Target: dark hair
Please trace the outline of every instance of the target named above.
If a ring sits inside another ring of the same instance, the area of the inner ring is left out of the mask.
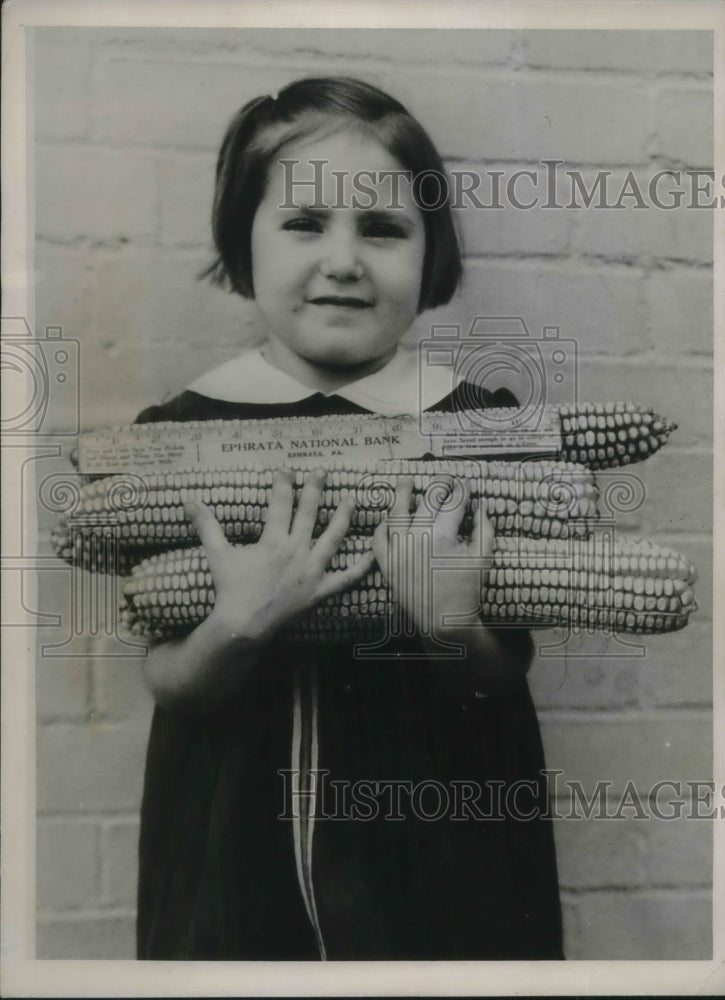
[[[437,177],[446,176],[442,160],[427,132],[402,104],[374,86],[349,77],[299,79],[281,90],[276,98],[269,96],[257,98],[244,105],[232,120],[223,139],[217,161],[212,227],[218,257],[201,275],[248,298],[254,298],[251,253],[251,233],[254,216],[262,198],[269,167],[283,146],[306,136],[354,127],[375,138],[418,182],[416,201],[422,208],[426,241],[418,312],[449,302],[462,277],[461,252],[447,196],[444,200]]]

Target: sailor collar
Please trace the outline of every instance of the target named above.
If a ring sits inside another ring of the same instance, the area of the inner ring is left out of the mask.
[[[363,408],[387,416],[396,416],[428,409],[450,394],[456,386],[455,370],[445,365],[421,367],[422,359],[419,352],[399,348],[391,360],[380,370],[328,393],[316,391],[271,365],[258,348],[247,351],[199,377],[187,387],[190,391],[222,401],[244,403],[293,403],[314,395],[337,396]]]

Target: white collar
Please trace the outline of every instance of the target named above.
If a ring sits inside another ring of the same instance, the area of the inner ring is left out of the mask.
[[[453,369],[447,366],[426,366],[424,373],[420,366],[421,357],[419,352],[399,348],[391,360],[380,370],[324,395],[341,397],[365,409],[388,416],[412,413],[429,408],[451,393],[455,387],[456,379]],[[291,403],[316,395],[316,391],[271,365],[257,348],[248,351],[201,376],[189,385],[188,389],[201,395],[229,402],[250,403]]]

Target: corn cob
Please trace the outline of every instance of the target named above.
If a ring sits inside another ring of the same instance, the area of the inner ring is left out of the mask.
[[[583,403],[558,406],[562,432],[562,448],[559,458],[586,465],[593,470],[624,465],[644,460],[664,445],[677,425],[659,416],[650,408],[637,407],[633,402],[611,402],[607,403]]]
[[[351,531],[372,533],[391,499],[397,478],[411,475],[418,498],[432,497],[450,476],[470,482],[471,501],[462,521],[462,535],[470,532],[473,514],[482,500],[497,534],[523,534],[533,537],[582,537],[589,533],[591,523],[598,517],[597,490],[592,473],[574,464],[544,461],[526,463],[437,460],[427,462],[398,459],[360,463],[347,458],[328,463],[327,481],[318,517],[317,532],[322,530],[342,498],[353,491],[357,500]],[[153,475],[145,477],[146,496],[136,498],[136,504],[114,511],[112,497],[122,491],[123,477],[112,477],[84,485],[79,505],[72,517],[58,524],[51,536],[55,552],[66,560],[89,569],[106,570],[113,546],[116,565],[126,568],[152,552],[193,545],[198,540],[182,506],[186,500],[195,499],[211,505],[230,542],[256,541],[263,529],[274,471],[257,465],[228,470],[205,470]],[[300,491],[306,473],[298,468],[295,478],[295,490]],[[105,548],[98,540],[104,536],[109,540]]]
[[[692,586],[697,576],[694,567],[675,551],[642,539],[620,539],[608,545],[601,535],[584,540],[550,540],[497,537],[492,564],[482,591],[482,619],[490,623],[543,627],[571,625],[639,634],[663,633],[683,628],[696,607]],[[122,623],[131,633],[161,640],[185,633],[207,618],[215,599],[212,579],[201,547],[151,556],[136,567],[124,585]],[[375,568],[357,587],[326,600],[290,631],[296,639],[329,640],[381,636],[391,608],[381,569]],[[371,545],[370,537],[349,536],[331,562],[331,569],[343,568]]]

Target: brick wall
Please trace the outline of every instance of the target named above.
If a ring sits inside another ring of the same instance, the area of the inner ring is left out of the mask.
[[[712,164],[712,39],[708,33],[414,32],[249,32],[41,29],[35,36],[37,325],[59,324],[81,344],[82,426],[128,422],[145,405],[181,389],[194,376],[235,353],[259,334],[253,305],[194,281],[209,256],[209,211],[216,146],[231,114],[251,96],[275,90],[297,76],[341,72],[375,81],[403,100],[428,128],[450,165],[476,171],[530,169],[543,158],[557,158],[592,180],[599,168],[611,169],[614,190],[630,168],[645,182],[658,169],[706,168]],[[534,333],[553,324],[579,347],[579,392],[582,399],[632,398],[649,403],[681,425],[666,450],[636,470],[646,486],[646,502],[621,525],[686,551],[700,567],[700,613],[685,633],[648,640],[642,657],[603,637],[580,637],[551,649],[562,636],[548,633],[531,677],[550,765],[592,792],[598,780],[609,779],[621,790],[630,779],[644,795],[656,780],[706,780],[711,774],[709,709],[711,700],[712,216],[707,210],[628,209],[467,211],[461,214],[469,264],[463,292],[449,306],[421,317],[411,341],[434,321],[468,325],[475,315],[521,315]],[[150,702],[142,686],[138,661],[90,619],[64,647],[38,662],[38,952],[40,957],[132,957],[137,821]],[[703,820],[556,821],[568,958],[701,958],[710,954],[711,824]],[[68,574],[48,571],[41,580],[40,608],[60,614],[62,625],[42,631],[46,644],[66,641],[69,600]],[[61,427],[64,416],[51,408],[49,419]]]

